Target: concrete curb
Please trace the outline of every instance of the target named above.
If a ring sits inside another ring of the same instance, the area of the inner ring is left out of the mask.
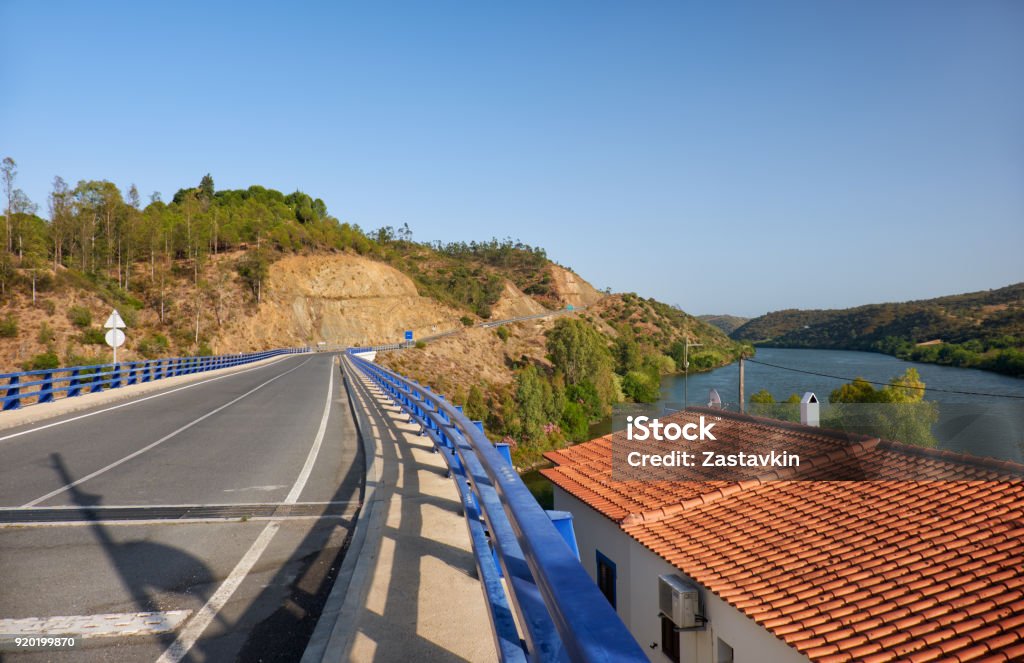
[[[312,353],[297,353],[276,356],[257,361],[236,366],[186,375],[164,378],[159,380],[86,394],[71,398],[62,398],[49,403],[28,405],[23,408],[0,413],[0,430],[36,423],[99,406],[114,404],[158,391],[213,378],[217,378],[246,370],[268,365],[290,357]]]
[[[300,663],[335,663],[347,660],[355,636],[359,615],[364,606],[379,553],[387,512],[380,493],[382,452],[379,439],[372,435],[365,412],[355,404],[352,393],[354,389],[366,390],[345,355],[341,355],[341,371],[348,389],[349,402],[363,448],[365,463],[365,485],[363,503],[355,519],[352,538],[333,586]]]

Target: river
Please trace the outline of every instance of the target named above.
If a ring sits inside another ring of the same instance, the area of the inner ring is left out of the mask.
[[[939,403],[940,420],[932,430],[941,448],[971,454],[1021,461],[1024,429],[1024,380],[985,371],[909,362],[884,354],[850,351],[803,349],[758,348],[755,361],[808,372],[839,376],[834,378],[780,369],[745,361],[745,397],[748,402],[752,393],[765,388],[780,402],[793,393],[814,392],[822,403],[827,403],[830,392],[856,377],[884,383],[911,367],[916,368],[927,387],[926,399]],[[709,372],[689,375],[687,389],[690,405],[707,405],[710,389],[716,389],[724,403],[736,403],[738,399],[738,364],[734,363]],[[662,378],[661,389],[662,398],[655,406],[667,411],[681,409],[684,398],[684,376],[672,375]],[[547,483],[537,472],[529,472],[523,477],[541,500]],[[597,437],[613,430],[610,418],[591,427],[591,437]],[[1004,394],[1020,397],[1015,399],[984,396],[976,394]]]

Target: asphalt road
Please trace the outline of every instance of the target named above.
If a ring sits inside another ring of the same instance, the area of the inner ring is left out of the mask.
[[[362,491],[362,461],[342,379],[331,354],[293,356],[212,381],[202,380],[184,389],[164,391],[114,409],[109,405],[28,426],[0,431],[0,661],[298,661],[341,561]],[[13,636],[74,635],[75,647],[15,648]]]

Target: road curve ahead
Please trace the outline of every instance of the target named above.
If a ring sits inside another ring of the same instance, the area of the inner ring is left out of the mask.
[[[119,407],[106,406],[0,433],[0,661],[281,661],[299,660],[342,558],[363,485],[361,454],[343,383],[333,354],[296,355],[182,389],[168,389]],[[15,647],[14,638],[74,637],[73,648],[64,639],[33,650]]]

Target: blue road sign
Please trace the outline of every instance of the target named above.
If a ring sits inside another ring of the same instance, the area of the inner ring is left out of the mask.
[[[413,339],[413,331],[411,330],[406,330],[404,333],[404,337],[406,341],[412,341]]]

